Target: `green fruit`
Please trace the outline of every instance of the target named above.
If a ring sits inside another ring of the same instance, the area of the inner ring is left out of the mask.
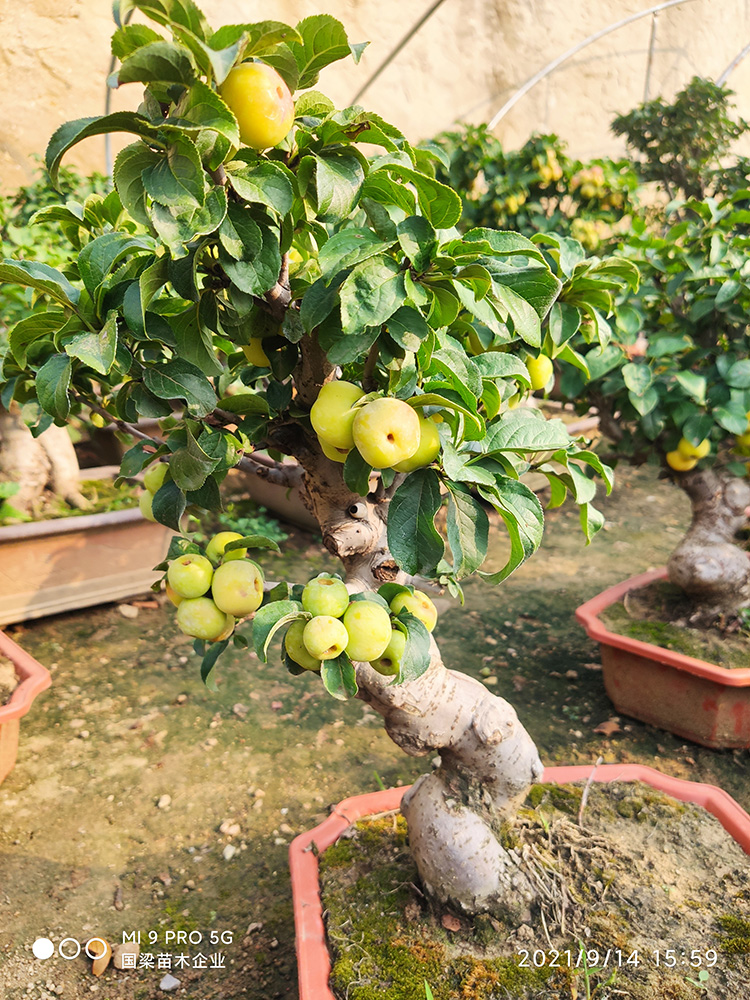
[[[211,641],[217,640],[224,632],[228,624],[228,616],[218,608],[212,599],[206,596],[183,600],[177,609],[177,623],[182,632],[195,638]]]
[[[239,540],[243,537],[239,532],[225,531],[218,533],[211,538],[206,548],[206,556],[215,566],[223,560],[225,562],[244,559],[248,550],[244,548],[233,550],[225,554],[225,547],[231,542]]]
[[[152,494],[156,493],[163,484],[169,469],[168,465],[163,462],[156,462],[148,467],[144,473],[143,482],[147,490]]]
[[[441,443],[437,427],[432,419],[420,417],[420,441],[416,452],[409,458],[393,466],[395,471],[406,473],[428,466],[436,459],[440,452]]]
[[[331,616],[317,616],[308,621],[303,630],[303,642],[308,654],[318,660],[325,660],[337,658],[345,650],[349,637],[347,630],[340,620]]]
[[[284,647],[289,658],[306,670],[319,671],[321,667],[321,662],[310,654],[304,644],[303,635],[307,622],[300,619],[290,625],[284,637]]]
[[[156,523],[156,519],[153,513],[152,505],[153,503],[153,495],[150,491],[145,491],[140,494],[138,501],[139,508],[141,513],[144,518],[152,522]]]
[[[375,469],[390,468],[412,457],[418,449],[420,441],[420,419],[415,410],[404,401],[389,397],[376,399],[357,410],[352,427],[354,443],[365,462]]]
[[[373,661],[381,657],[391,640],[392,627],[389,612],[381,605],[372,601],[352,601],[344,614],[343,620],[348,636],[346,651],[352,661]]]
[[[349,605],[349,593],[345,585],[342,581],[332,578],[321,577],[310,581],[305,587],[302,594],[302,607],[314,616],[330,616],[338,619],[343,615]]]
[[[351,408],[364,394],[363,390],[354,384],[341,380],[336,380],[323,385],[310,411],[311,423],[319,439],[333,448],[349,450],[355,445],[352,433],[352,427],[357,411]]]
[[[398,629],[392,629],[391,638],[383,654],[378,658],[370,662],[370,665],[379,673],[386,676],[394,676],[399,673],[401,661],[406,643],[406,635]]]
[[[258,566],[249,560],[234,560],[222,563],[215,571],[212,584],[213,599],[221,610],[236,617],[244,617],[253,613],[259,608],[263,600],[263,575]]]
[[[167,578],[171,587],[179,596],[189,599],[197,598],[205,594],[211,585],[214,571],[212,565],[205,556],[193,553],[188,553],[173,560],[169,565],[167,573]]]
[[[419,619],[425,626],[429,632],[433,631],[437,621],[438,615],[437,609],[428,595],[416,589],[413,594],[405,592],[398,595],[390,602],[390,607],[395,615],[404,609]]]

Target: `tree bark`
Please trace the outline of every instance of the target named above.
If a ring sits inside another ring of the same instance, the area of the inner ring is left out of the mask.
[[[719,474],[710,469],[680,474],[675,480],[689,497],[692,505],[692,522],[686,534],[670,558],[668,565],[669,579],[693,599],[697,615],[707,623],[721,616],[736,614],[738,609],[750,604],[750,557],[734,541],[736,534],[747,522],[750,512],[750,485],[744,480]]]
[[[536,893],[521,867],[519,855],[501,845],[501,827],[543,772],[537,750],[510,704],[489,692],[483,684],[462,673],[446,669],[433,638],[430,668],[418,680],[396,685],[365,663],[355,663],[360,696],[383,716],[389,737],[410,756],[421,756],[436,752],[440,755],[436,770],[421,777],[404,797],[401,809],[408,822],[410,847],[426,890],[436,901],[471,913],[489,911],[514,920],[525,919]],[[308,440],[296,450],[303,467],[307,500],[320,525],[326,547],[343,561],[350,592],[376,589],[385,580],[404,580],[388,550],[386,536],[388,500],[380,490],[363,499],[349,491],[343,481],[341,466],[324,458],[316,443]]]
[[[33,514],[45,489],[49,489],[75,507],[82,508],[90,506],[79,490],[79,467],[74,448],[66,429],[53,425],[35,439],[18,413],[0,408],[0,481],[19,483],[21,490],[11,498],[12,505],[24,513]]]

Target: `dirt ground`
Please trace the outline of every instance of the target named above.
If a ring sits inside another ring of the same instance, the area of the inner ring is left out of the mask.
[[[145,1000],[170,995],[159,988],[167,973],[181,981],[171,994],[186,1000],[293,998],[297,995],[287,848],[294,835],[324,819],[330,804],[351,794],[411,782],[430,762],[404,757],[384,735],[377,716],[358,702],[343,705],[325,696],[317,676],[290,677],[277,661],[264,665],[246,651],[234,651],[218,667],[219,693],[204,688],[189,641],[178,633],[169,608],[139,608],[137,618],[128,618],[114,605],[11,628],[10,633],[52,671],[53,684],[22,722],[18,765],[0,787],[0,994],[4,999]],[[686,500],[678,490],[643,471],[621,470],[615,496],[601,503],[609,522],[591,546],[584,546],[573,507],[549,512],[544,549],[497,590],[469,581],[465,608],[447,602],[436,631],[446,662],[484,680],[494,692],[512,701],[548,763],[641,761],[680,777],[720,784],[749,809],[748,752],[706,750],[629,719],[616,717],[602,687],[597,650],[573,619],[573,608],[608,585],[664,562],[689,520]],[[154,968],[107,972],[97,981],[84,958],[36,960],[30,948],[38,937],[117,940],[140,931],[142,956],[152,954]],[[303,580],[333,565],[311,537],[298,534],[284,546],[283,557],[263,556],[268,577]],[[501,565],[506,542],[502,528],[495,529],[496,564]]]

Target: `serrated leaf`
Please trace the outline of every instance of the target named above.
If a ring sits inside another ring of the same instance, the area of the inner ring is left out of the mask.
[[[174,133],[171,137],[165,153],[160,156],[156,164],[144,170],[142,177],[143,184],[146,191],[154,201],[166,206],[173,206],[179,208],[200,208],[205,204],[206,194],[206,184],[203,166],[195,144],[187,135]]]
[[[332,697],[342,701],[355,697],[358,691],[355,668],[346,653],[342,652],[337,658],[321,661],[321,676],[325,689]]]
[[[129,132],[148,139],[156,135],[159,128],[142,115],[127,111],[123,111],[104,116],[98,116],[70,121],[59,127],[52,136],[48,144],[45,156],[45,162],[52,184],[56,186],[60,162],[65,152],[77,143],[92,136],[116,132]]]
[[[406,298],[403,276],[398,264],[390,257],[380,255],[369,259],[356,266],[344,282],[340,290],[342,327],[345,332],[356,332],[365,327],[376,327],[387,321],[404,302]]]
[[[347,488],[357,495],[364,497],[369,493],[369,479],[372,470],[359,453],[356,448],[352,448],[346,458],[343,469],[343,477]]]
[[[453,559],[453,572],[458,580],[473,573],[483,562],[487,554],[489,527],[489,520],[484,509],[474,498],[469,489],[456,483],[445,481],[449,494],[447,525],[447,536]]]
[[[560,448],[565,448],[570,445],[571,440],[563,422],[557,419],[546,420],[534,411],[522,410],[514,410],[502,414],[496,422],[492,424],[483,443],[483,450],[489,453],[495,451],[536,452],[543,451],[555,451]]]
[[[228,639],[211,643],[202,660],[200,671],[202,681],[208,689],[213,692],[217,692],[218,688],[213,675],[213,671],[219,658],[229,645],[229,640]]]
[[[426,270],[437,251],[438,244],[437,235],[434,228],[426,218],[419,216],[410,216],[397,225],[398,243],[416,271],[421,273]]]
[[[140,141],[125,147],[118,155],[114,163],[113,180],[124,208],[134,220],[150,228],[150,218],[146,210],[146,195],[142,177],[144,172],[159,162],[159,155]]]
[[[456,225],[461,217],[462,203],[458,194],[449,187],[411,168],[397,164],[388,164],[380,169],[404,182],[412,184],[416,190],[418,202],[423,215],[435,229],[448,229]]]
[[[254,414],[266,416],[269,412],[268,404],[264,398],[253,392],[245,391],[247,392],[239,392],[231,396],[220,399],[217,405],[217,408],[242,416]]]
[[[350,49],[345,29],[339,20],[327,14],[321,14],[308,17],[298,23],[295,29],[303,41],[300,43],[290,38],[287,43],[293,54],[299,69],[299,88],[304,89],[312,86],[317,82],[320,71],[328,65],[350,55]]]
[[[27,353],[29,345],[37,340],[55,333],[66,323],[66,314],[60,310],[50,311],[32,313],[15,324],[11,329],[9,335],[9,345],[11,353],[19,366],[23,368],[27,366]]]
[[[411,473],[397,489],[390,503],[388,522],[388,543],[390,551],[400,568],[408,574],[429,576],[433,574],[444,553],[444,543],[434,524],[434,518],[441,504],[440,483],[437,473],[430,469],[422,469]]]
[[[152,511],[157,521],[179,532],[181,528],[180,522],[187,503],[185,495],[172,480],[167,480],[154,495],[152,502]]]
[[[0,281],[30,287],[47,294],[56,301],[64,305],[74,307],[79,303],[80,291],[72,285],[63,274],[48,265],[36,261],[4,260],[0,265]]]
[[[252,625],[252,639],[254,649],[261,662],[267,662],[267,653],[269,645],[277,631],[285,625],[301,617],[305,617],[300,603],[293,601],[283,600],[285,601],[276,601],[262,606],[255,614]]]
[[[270,161],[262,161],[252,164],[246,164],[236,160],[227,165],[227,173],[231,187],[244,201],[264,205],[282,217],[291,211],[294,198],[293,174],[280,164]]]
[[[115,360],[118,339],[117,318],[117,310],[111,310],[108,314],[105,324],[99,332],[88,331],[75,336],[65,344],[65,350],[67,355],[72,358],[77,358],[100,374],[105,375],[109,374]]]
[[[72,361],[66,354],[54,354],[41,367],[36,374],[35,383],[36,391],[40,406],[48,413],[57,420],[65,420],[70,412],[70,404],[69,389],[72,372]]]
[[[372,230],[364,228],[348,228],[331,236],[321,249],[318,255],[318,263],[324,278],[331,276],[338,271],[353,267],[359,263],[388,249],[390,244],[382,242]]]
[[[172,83],[188,85],[195,79],[195,68],[187,49],[172,42],[162,40],[152,42],[139,48],[123,61],[117,73],[117,86],[133,82],[152,83]]]
[[[224,553],[240,549],[269,549],[277,553],[281,551],[278,544],[272,539],[263,535],[253,534],[255,535],[247,535],[229,542],[224,549]]]
[[[166,27],[176,25],[189,29],[192,33],[205,40],[210,33],[210,28],[202,12],[192,0],[114,0],[113,7],[115,22],[120,26],[124,24],[127,15],[131,10],[138,9],[153,21]]]
[[[357,156],[339,152],[325,152],[315,156],[316,170],[316,189],[318,217],[323,223],[336,223],[348,217],[358,202],[365,175],[363,166]]]
[[[78,268],[87,290],[93,298],[104,280],[121,260],[131,254],[140,253],[154,253],[154,241],[149,237],[134,237],[126,233],[118,232],[108,232],[92,240],[83,247],[78,256]]]
[[[144,382],[151,392],[162,399],[182,399],[200,415],[205,415],[213,410],[217,402],[213,388],[200,369],[188,362],[181,359],[175,359],[160,365],[144,365]]]
[[[519,481],[498,475],[495,488],[491,490],[478,486],[479,492],[497,511],[504,521],[510,537],[511,551],[507,564],[497,573],[480,573],[482,578],[492,584],[498,584],[504,580],[529,557],[534,553],[541,543],[544,524],[543,510],[537,497],[529,488]]]

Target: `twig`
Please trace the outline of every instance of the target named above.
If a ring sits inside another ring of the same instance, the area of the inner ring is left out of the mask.
[[[273,484],[291,488],[299,485],[302,480],[302,467],[298,465],[289,465],[277,462],[265,456],[260,456],[253,453],[243,456],[236,467],[240,470],[252,473]]]
[[[372,345],[367,356],[363,370],[362,383],[365,392],[372,392],[376,387],[374,377],[375,372],[379,355],[379,345],[377,339]]]
[[[603,757],[599,756],[587,780],[581,800],[578,816],[578,824],[581,829],[583,829],[583,815],[587,801],[590,788],[593,782],[596,770],[603,762]]]
[[[283,256],[279,276],[276,283],[264,296],[265,300],[269,305],[274,316],[282,320],[291,302],[291,291],[289,281],[289,252],[287,251]]]
[[[139,439],[147,441],[153,444],[157,448],[161,446],[162,442],[143,432],[135,426],[120,419],[115,417],[98,404],[90,401],[84,397],[78,395],[77,399],[91,410],[101,416],[108,422],[118,427],[122,431]]]

